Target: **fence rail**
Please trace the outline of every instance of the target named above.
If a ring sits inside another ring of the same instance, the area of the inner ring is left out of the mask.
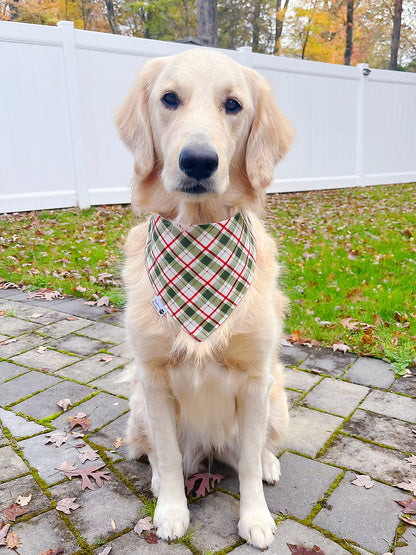
[[[114,112],[123,100],[138,70],[150,58],[174,54],[191,47],[186,45],[76,30],[71,22],[63,22],[51,27],[0,21],[0,211],[4,212],[130,202],[129,184],[132,167],[132,158],[118,138],[112,120]],[[294,145],[287,157],[277,168],[270,192],[282,192],[416,181],[416,75],[368,68],[366,64],[349,67],[256,54],[244,47],[237,51],[224,51],[227,55],[261,73],[271,82],[278,104],[291,120],[297,133]]]

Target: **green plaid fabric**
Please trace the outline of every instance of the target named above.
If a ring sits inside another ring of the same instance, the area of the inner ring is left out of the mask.
[[[149,278],[157,294],[165,304],[171,316],[177,320],[186,332],[198,341],[202,341],[224,322],[241,300],[251,283],[254,274],[256,259],[256,244],[249,219],[242,213],[227,220],[211,224],[183,226],[162,218],[158,215],[153,215],[149,224],[146,248],[146,261]]]

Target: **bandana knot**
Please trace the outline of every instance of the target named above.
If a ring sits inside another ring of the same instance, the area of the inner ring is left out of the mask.
[[[165,219],[158,215],[152,215],[149,224],[146,247],[146,264],[149,278],[156,293],[165,304],[170,315],[177,320],[184,330],[198,341],[202,341],[224,322],[241,300],[252,282],[256,261],[256,245],[249,218],[242,214],[238,214],[221,222],[198,225],[181,225]]]

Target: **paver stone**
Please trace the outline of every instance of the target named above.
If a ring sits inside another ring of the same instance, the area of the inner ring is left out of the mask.
[[[280,457],[281,471],[281,477],[275,486],[268,485],[264,485],[265,496],[269,509],[274,513],[282,513],[291,515],[301,519],[306,518],[316,504],[324,495],[336,478],[341,472],[341,470],[310,459],[286,452]]]
[[[404,500],[409,497],[398,489],[374,481],[374,486],[369,489],[358,487],[350,482],[355,479],[356,474],[352,472],[347,473],[336,489],[332,492],[327,501],[328,507],[321,510],[314,520],[314,524],[328,530],[341,538],[354,541],[366,549],[380,553],[385,553],[386,547],[386,539],[388,545],[392,545],[399,520],[400,508],[394,500]]]

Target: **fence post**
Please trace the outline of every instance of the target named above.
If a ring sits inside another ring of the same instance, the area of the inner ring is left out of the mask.
[[[241,53],[240,62],[243,65],[247,67],[252,67],[252,47],[248,46],[237,47],[237,51]]]
[[[357,124],[356,147],[356,170],[358,178],[358,186],[365,186],[365,178],[364,155],[365,151],[364,136],[364,124],[366,100],[367,78],[371,71],[367,63],[356,64],[359,72],[359,78],[357,106]]]
[[[73,22],[67,21],[61,21],[56,25],[61,29],[62,37],[64,67],[66,86],[67,102],[69,118],[71,149],[77,199],[79,208],[84,209],[90,206],[84,139],[83,134],[81,104],[76,51],[74,31],[74,26]]]

